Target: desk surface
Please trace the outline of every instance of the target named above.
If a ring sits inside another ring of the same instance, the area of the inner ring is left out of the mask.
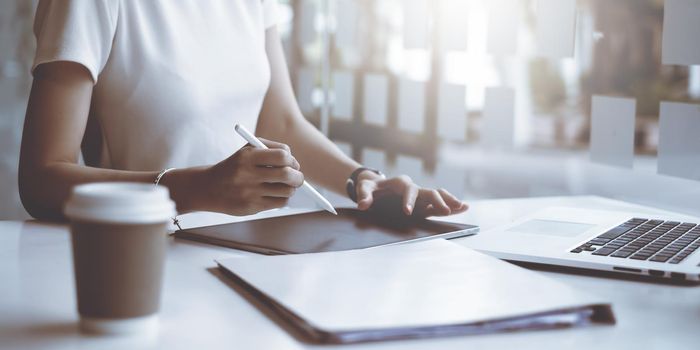
[[[109,349],[168,348],[304,349],[317,347],[299,341],[219,279],[213,259],[244,255],[248,253],[183,241],[170,240],[167,262],[161,317],[160,331],[153,337],[88,337],[78,333],[69,235],[66,226],[4,221],[0,225],[0,348],[25,349],[47,348],[56,349],[90,348]],[[590,276],[543,272],[550,277],[600,295],[612,301],[618,320],[618,325],[545,331],[379,343],[341,347],[345,349],[539,349],[544,348],[607,349],[696,349],[700,343],[700,287],[677,286]],[[457,220],[482,225],[483,234],[488,234],[488,229],[545,207],[556,205],[665,214],[653,209],[602,198],[589,196],[479,201],[473,203],[470,212],[457,216]],[[468,237],[459,242],[468,245]]]

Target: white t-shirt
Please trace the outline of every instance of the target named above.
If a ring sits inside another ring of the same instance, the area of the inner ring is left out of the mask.
[[[37,40],[37,51],[32,70],[39,64],[54,61],[72,61],[84,65],[90,72],[94,82],[91,115],[99,120],[103,138],[101,167],[128,170],[158,170],[169,167],[183,167],[216,163],[231,155],[245,143],[234,131],[234,125],[239,122],[253,131],[271,78],[265,47],[265,30],[276,23],[276,0],[214,0],[192,1],[150,0],[41,0],[37,8],[34,29]]]

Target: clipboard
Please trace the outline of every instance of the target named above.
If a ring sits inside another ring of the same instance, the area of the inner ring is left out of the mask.
[[[380,215],[376,212],[369,212],[348,208],[340,208],[337,216],[321,211],[232,223],[180,230],[173,233],[175,238],[190,240],[269,255],[297,254],[348,250],[374,247],[440,238],[447,239],[462,237],[476,234],[479,230],[478,226],[438,221],[401,215]]]
[[[444,240],[436,239],[417,243],[329,253],[236,257],[216,261],[223,275],[231,280],[239,292],[245,293],[270,316],[277,317],[305,342],[316,344],[343,344],[392,340],[480,334],[615,324],[615,317],[609,301],[550,279],[539,274]]]

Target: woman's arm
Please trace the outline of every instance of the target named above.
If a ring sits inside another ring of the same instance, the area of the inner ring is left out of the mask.
[[[21,148],[18,180],[21,199],[27,211],[35,218],[50,220],[63,220],[62,208],[73,186],[80,183],[104,181],[123,181],[153,183],[158,171],[123,171],[82,166],[78,164],[80,145],[86,128],[92,95],[93,81],[87,69],[78,63],[70,62],[51,62],[36,67],[26,115]],[[161,180],[161,184],[168,186],[180,212],[206,210],[238,215],[250,214],[259,211],[283,206],[303,180],[298,163],[291,155],[285,145],[264,140],[272,150],[260,150],[245,146],[226,160],[211,166],[181,169],[170,172]]]
[[[87,122],[93,86],[92,78],[86,68],[76,63],[66,62],[54,62],[41,65],[36,69],[25,118],[19,165],[19,180],[20,195],[25,208],[35,218],[55,220],[62,219],[61,210],[72,186],[79,183],[108,180],[146,182],[152,181],[158,172],[128,172],[91,168],[78,165],[80,146]]]
[[[276,28],[272,27],[266,31],[266,49],[271,71],[271,82],[264,101],[256,129],[256,134],[271,140],[278,140],[291,146],[293,155],[302,163],[304,175],[324,187],[340,194],[345,194],[345,181],[360,165],[348,157],[317,129],[305,119],[298,106],[293,90],[281,42]]]
[[[284,142],[290,145],[293,153],[303,166],[302,172],[313,181],[340,194],[345,194],[345,182],[353,171],[361,165],[341,152],[335,145],[304,118],[295,99],[280,39],[276,27],[266,30],[266,48],[271,70],[271,83],[262,108],[256,132],[263,137]],[[400,202],[404,213],[408,215],[414,214],[414,207],[418,215],[424,216],[453,214],[467,210],[467,205],[443,189],[432,189],[422,188],[415,184],[406,176],[386,179],[366,170],[359,175],[357,186],[358,209],[367,210],[373,205],[375,194],[381,193],[398,195],[402,197]]]

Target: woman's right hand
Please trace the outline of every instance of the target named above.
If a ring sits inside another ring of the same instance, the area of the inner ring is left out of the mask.
[[[270,149],[260,149],[247,145],[242,148],[228,158],[213,166],[191,169],[196,172],[192,174],[187,195],[189,204],[187,209],[196,210],[214,211],[239,216],[252,214],[262,211],[285,206],[289,199],[302,184],[304,180],[298,161],[293,157],[287,145],[259,138]],[[172,175],[177,176],[175,170]]]

